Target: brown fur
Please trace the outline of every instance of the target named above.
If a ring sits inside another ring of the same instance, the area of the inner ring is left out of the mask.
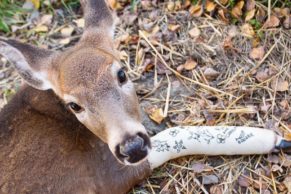
[[[124,193],[137,183],[149,175],[150,171],[148,163],[144,163],[135,167],[121,165],[114,157],[106,145],[81,124],[77,120],[72,113],[67,110],[59,99],[52,91],[41,91],[28,87],[24,87],[0,113],[0,193],[6,194],[35,193],[52,193],[56,194],[73,193],[97,193],[112,194]]]

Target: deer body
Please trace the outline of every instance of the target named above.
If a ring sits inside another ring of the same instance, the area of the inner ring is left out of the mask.
[[[6,194],[35,193],[52,193],[56,194],[73,193],[78,193],[82,194],[91,193],[111,193],[115,194],[128,192],[127,191],[150,174],[150,168],[147,161],[137,166],[126,166],[117,161],[109,149],[107,145],[82,125],[78,121],[73,114],[66,110],[59,98],[55,96],[52,91],[40,91],[28,86],[23,88],[1,112],[0,119],[0,193]]]

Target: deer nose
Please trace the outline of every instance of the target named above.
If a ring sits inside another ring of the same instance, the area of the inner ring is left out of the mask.
[[[117,154],[119,157],[119,158],[128,163],[133,164],[138,162],[142,160],[148,155],[148,151],[150,147],[150,141],[148,136],[144,134],[140,133],[138,133],[138,134],[132,137],[128,138],[122,143],[117,146]]]

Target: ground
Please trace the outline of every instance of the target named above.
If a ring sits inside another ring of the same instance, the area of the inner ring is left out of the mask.
[[[219,12],[221,4],[214,6],[207,1],[206,11],[201,10],[202,6],[187,5],[179,1],[134,1],[130,4],[125,1],[109,1],[112,7],[117,10],[119,20],[115,35],[117,48],[120,52],[121,59],[136,87],[143,113],[144,123],[151,136],[167,127],[181,125],[227,125],[263,127],[277,132],[289,139],[291,138],[291,84],[291,52],[290,9],[287,16],[279,16],[277,12],[272,10],[267,16],[268,8],[259,2],[255,2],[256,16],[255,22],[247,22],[238,9],[243,10],[239,2],[233,6],[231,11],[232,17],[227,16],[227,12]],[[190,156],[171,161],[153,172],[152,176],[133,189],[130,193],[209,193],[213,194],[226,193],[291,193],[291,155],[283,152],[259,156],[219,156],[215,157],[199,156]],[[72,9],[61,3],[44,4],[33,12],[20,17],[20,22],[11,26],[12,31],[1,35],[20,39],[46,48],[62,50],[75,43],[79,39],[83,29],[83,22],[78,4],[74,4]],[[0,65],[0,108],[6,104],[21,84],[21,79],[6,60],[2,58]],[[265,11],[265,19],[261,21],[262,26],[258,26],[260,9]],[[246,2],[248,7],[252,0]]]

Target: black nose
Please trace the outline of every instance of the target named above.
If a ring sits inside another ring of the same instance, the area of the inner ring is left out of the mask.
[[[136,163],[140,161],[146,157],[148,153],[148,149],[150,148],[150,141],[148,136],[144,134],[140,133],[139,133],[135,136],[127,138],[124,142],[118,145],[116,149],[116,154],[119,159],[124,162],[125,161],[126,161],[133,164],[134,163]]]

